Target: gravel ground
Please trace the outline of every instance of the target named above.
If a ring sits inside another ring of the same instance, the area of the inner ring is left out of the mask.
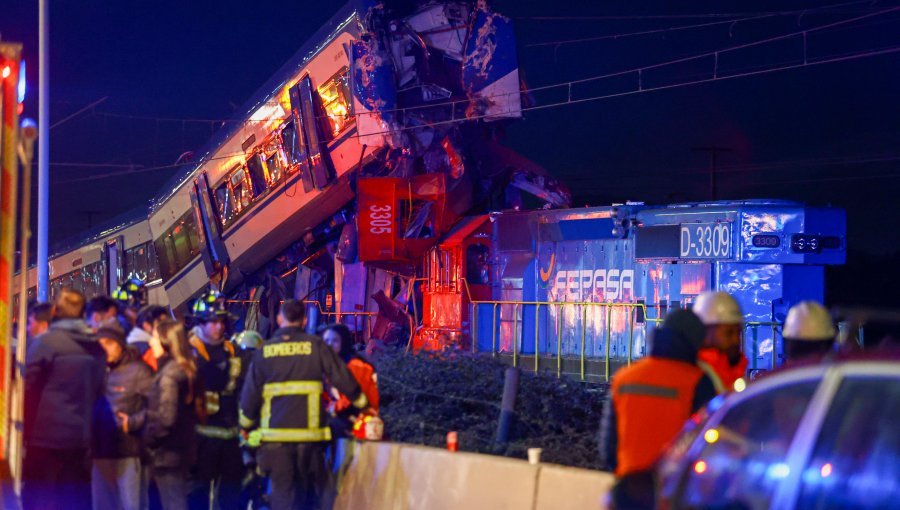
[[[598,468],[596,439],[606,389],[605,385],[556,378],[555,374],[535,374],[526,370],[521,371],[519,390],[515,406],[516,416],[510,431],[510,442],[504,446],[495,444],[506,365],[489,355],[452,353],[448,355],[406,354],[400,352],[381,352],[370,359],[378,370],[381,411],[388,438],[393,441],[445,447],[447,431],[458,431],[459,450],[526,458],[527,447],[543,447],[542,461],[585,468]]]

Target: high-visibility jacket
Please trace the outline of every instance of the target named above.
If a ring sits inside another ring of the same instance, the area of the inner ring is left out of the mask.
[[[344,363],[333,350],[318,337],[306,334],[301,327],[280,328],[255,354],[240,399],[240,426],[245,429],[256,428],[261,442],[305,442],[326,441],[331,439],[330,429],[327,425],[328,414],[324,412],[323,395],[325,379],[341,393],[347,396],[355,408],[363,409],[367,407],[367,399]]]
[[[235,439],[239,436],[238,419],[238,398],[245,369],[234,345],[228,339],[218,346],[206,345],[197,335],[191,335],[189,342],[195,351],[198,368],[198,377],[204,391],[206,422],[197,425],[196,430],[199,435],[219,439]]]
[[[736,365],[731,365],[726,354],[722,351],[713,347],[709,347],[699,350],[697,364],[709,377],[712,381],[717,393],[720,394],[735,390],[735,383],[740,379],[744,379],[748,364],[748,360],[742,355]]]
[[[620,370],[612,380],[612,401],[617,421],[616,426],[618,448],[616,474],[621,476],[649,469],[659,457],[668,443],[673,440],[692,413],[695,406],[695,393],[699,382],[704,375],[701,369],[694,364],[676,360],[650,356]]]
[[[346,363],[349,370],[365,395],[369,405],[369,410],[374,414],[378,414],[379,396],[377,385],[377,375],[373,366],[369,363],[357,357],[353,357]],[[351,402],[345,395],[341,394],[339,399],[335,405],[335,412],[341,412],[351,407]]]

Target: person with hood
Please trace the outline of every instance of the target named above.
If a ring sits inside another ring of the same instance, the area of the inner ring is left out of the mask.
[[[93,332],[82,318],[85,306],[85,297],[79,292],[66,288],[59,291],[53,307],[54,320],[47,331],[34,339],[28,350],[25,363],[25,404],[24,429],[25,453],[23,467],[23,506],[26,510],[47,509],[88,510],[91,506],[91,471],[89,454],[92,416],[97,399],[102,395],[106,368],[106,355]]]
[[[163,510],[186,510],[188,489],[187,480],[189,470],[196,460],[196,436],[197,410],[199,397],[197,393],[197,370],[183,325],[171,319],[163,319],[156,328],[150,342],[150,350],[156,358],[158,367],[148,394],[148,403],[146,409],[136,413],[121,416],[124,430],[135,431],[143,425],[142,434],[150,455],[150,471],[159,493],[159,497]]]
[[[324,328],[322,335],[325,343],[334,350],[345,364],[369,402],[368,413],[376,417],[378,412],[379,395],[377,385],[377,376],[374,366],[359,354],[354,347],[352,335],[350,330],[345,324],[330,324]],[[329,397],[331,397],[330,410],[334,416],[330,423],[334,438],[351,437],[357,413],[352,407],[349,399],[331,386]]]
[[[712,380],[696,365],[697,355],[705,335],[705,326],[691,310],[679,309],[670,313],[661,325],[651,333],[649,340],[649,355],[618,371],[613,377],[603,414],[600,435],[600,450],[601,464],[607,469],[614,471],[619,481],[612,492],[616,508],[652,508],[652,468],[667,446],[676,436],[688,418],[716,395]]]
[[[149,349],[149,343],[155,326],[160,320],[169,316],[168,311],[164,307],[157,305],[149,305],[140,309],[137,313],[135,323],[135,327],[131,329],[126,339],[128,346],[133,347],[137,350],[140,356],[144,356]]]
[[[127,424],[127,415],[145,417],[146,396],[152,384],[153,372],[143,361],[135,348],[126,344],[125,334],[117,319],[109,319],[98,326],[97,335],[100,343],[106,352],[108,371],[104,396],[98,402],[94,416],[92,451],[93,463],[92,482],[93,510],[139,510],[146,507],[147,479],[142,464],[143,447],[140,436],[136,434],[144,425],[136,419]]]

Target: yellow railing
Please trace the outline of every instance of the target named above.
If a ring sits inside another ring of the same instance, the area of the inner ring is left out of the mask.
[[[744,330],[750,329],[752,341],[751,355],[749,358],[751,370],[757,369],[757,362],[759,351],[759,328],[771,328],[773,345],[772,346],[770,367],[773,371],[776,367],[777,348],[776,350],[775,340],[778,333],[778,329],[783,324],[776,322],[756,322],[753,321],[745,323]]]
[[[492,301],[471,301],[472,311],[472,341],[473,351],[476,351],[479,343],[479,307],[486,306],[491,307],[492,354],[497,356],[498,314],[498,306],[513,306],[512,344],[513,348],[512,357],[513,365],[518,367],[519,307],[531,306],[535,307],[535,339],[534,370],[538,372],[540,357],[540,339],[542,330],[539,326],[541,307],[556,308],[557,372],[558,378],[562,373],[562,319],[566,307],[580,308],[581,318],[581,336],[579,362],[581,379],[585,380],[587,326],[588,308],[606,308],[604,357],[605,377],[608,381],[611,375],[610,350],[612,331],[611,321],[613,310],[620,309],[626,310],[628,315],[628,348],[626,362],[630,365],[634,358],[633,350],[635,313],[639,311],[643,314],[643,326],[645,333],[647,324],[658,325],[663,319],[647,317],[648,307],[643,303],[577,302],[490,300]]]

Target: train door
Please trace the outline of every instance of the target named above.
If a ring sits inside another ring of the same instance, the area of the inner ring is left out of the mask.
[[[201,241],[201,257],[208,275],[219,273],[229,262],[224,243],[221,238],[221,233],[219,229],[220,224],[215,215],[211,200],[211,196],[206,174],[201,172],[190,191],[191,200],[198,226],[202,231],[202,235],[199,236]]]
[[[335,177],[335,172],[327,148],[327,140],[323,135],[321,119],[325,119],[326,115],[320,103],[317,99],[309,76],[307,76],[291,89],[290,94],[292,111],[294,123],[306,142],[308,165],[302,175],[304,189],[307,193],[314,188],[320,190],[327,186]]]
[[[115,238],[107,241],[104,250],[104,255],[103,259],[106,267],[106,294],[111,295],[117,290],[119,283],[124,277],[122,265],[124,248],[122,236],[119,236]]]

